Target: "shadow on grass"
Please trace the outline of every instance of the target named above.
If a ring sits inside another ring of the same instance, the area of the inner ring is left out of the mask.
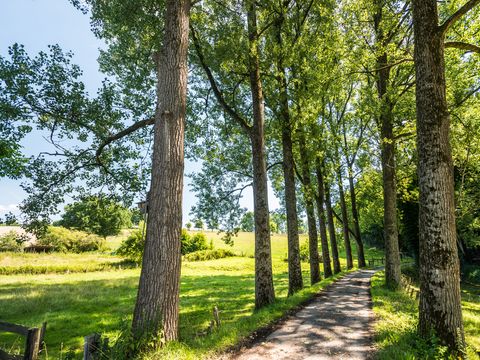
[[[439,341],[433,336],[428,339],[423,339],[417,334],[418,314],[418,301],[410,297],[403,290],[393,291],[384,286],[384,272],[379,272],[372,278],[372,299],[376,315],[375,340],[378,350],[375,357],[377,359],[444,359],[448,358],[446,347],[440,345]],[[478,324],[480,324],[480,301],[468,302],[462,299],[462,304],[465,332],[468,344],[467,351],[469,358],[478,358],[477,349],[478,345],[475,341],[478,337]]]
[[[134,305],[138,282],[138,273],[132,272],[110,279],[108,271],[102,279],[88,279],[89,274],[72,274],[67,278],[58,275],[54,283],[43,282],[35,283],[32,278],[25,281],[7,284],[0,287],[0,308],[1,320],[29,326],[37,326],[44,321],[48,323],[45,339],[50,360],[58,358],[61,349],[72,349],[79,353],[81,349],[84,336],[97,332],[114,337],[125,321],[129,323]],[[285,299],[288,285],[288,273],[283,273],[274,276],[276,292],[278,300],[268,311],[254,312],[254,275],[241,275],[182,276],[181,280],[180,319],[180,333],[181,343],[193,348],[209,348],[222,343],[231,344],[238,338],[237,334],[245,335],[259,326],[264,325],[276,317],[280,317],[285,310],[299,302],[307,293]],[[215,305],[219,307],[222,326],[216,333],[206,337],[195,336],[206,329],[212,317],[212,309]],[[19,340],[16,337],[0,334],[0,343],[4,348]],[[304,272],[306,284],[308,272]]]

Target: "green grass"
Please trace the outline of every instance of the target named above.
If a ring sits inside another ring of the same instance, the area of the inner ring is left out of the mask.
[[[427,343],[419,338],[416,331],[418,320],[418,300],[411,298],[403,291],[391,291],[384,286],[384,271],[375,274],[372,280],[372,289],[373,309],[376,315],[375,330],[375,340],[378,350],[377,359],[393,360],[416,359],[438,359],[443,358],[444,348],[438,345]],[[462,307],[466,339],[468,346],[467,350],[470,359],[479,359],[478,352],[480,352],[480,293],[462,286]]]
[[[113,256],[107,253],[84,253],[80,254],[66,253],[42,253],[38,254],[28,253],[0,253],[0,275],[31,274],[65,273],[74,272],[81,272],[104,271],[120,269],[133,266],[119,257]]]
[[[305,289],[293,296],[287,297],[288,278],[287,264],[284,260],[287,248],[286,236],[272,236],[272,252],[275,288],[277,300],[273,305],[260,311],[254,311],[254,258],[237,257],[197,262],[184,262],[182,266],[180,311],[180,341],[172,343],[153,356],[171,359],[177,358],[196,359],[209,356],[211,353],[233,345],[256,329],[267,324],[280,317],[289,309],[308,299],[334,279],[328,279],[310,288],[307,262],[302,264]],[[69,349],[73,349],[79,358],[84,336],[97,331],[115,339],[122,327],[129,323],[135,300],[139,274],[139,269],[124,269],[120,271],[104,271],[81,273],[0,276],[0,312],[2,320],[35,327],[44,321],[48,321],[46,339],[48,359],[57,359]],[[28,254],[23,262],[35,261],[36,255],[38,263],[77,263],[103,262],[106,254],[48,254],[34,255]],[[253,234],[242,233],[236,240],[233,250],[253,256]],[[196,336],[205,330],[212,318],[211,312],[214,305],[219,307],[222,324],[221,328],[206,336]],[[3,334],[0,338],[0,343],[19,347],[20,340]],[[215,246],[228,248],[215,233],[207,233],[207,237],[212,238]],[[345,259],[341,262],[345,269]],[[17,265],[21,263],[18,257]]]

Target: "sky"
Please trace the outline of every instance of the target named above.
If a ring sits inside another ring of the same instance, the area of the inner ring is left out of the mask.
[[[105,76],[99,72],[97,61],[99,49],[106,45],[94,36],[90,29],[89,18],[73,7],[68,0],[0,0],[0,55],[5,57],[8,53],[8,47],[15,43],[23,44],[27,52],[32,56],[41,51],[46,51],[49,44],[59,44],[63,50],[74,51],[74,62],[80,66],[84,73],[83,79],[89,93],[94,94]],[[20,186],[21,180],[2,179],[0,181],[0,217],[10,211],[19,214],[17,206],[26,196]],[[190,220],[189,215],[190,209],[196,202],[195,194],[188,187],[189,179],[185,177],[185,184],[183,206],[183,215],[184,223]],[[46,145],[44,140],[37,134],[35,138],[30,137],[25,143],[24,152],[32,155]],[[240,205],[249,209],[253,209],[253,195],[251,189],[247,189]],[[185,168],[186,174],[200,170],[199,164],[186,161]],[[273,210],[279,206],[278,201],[270,188],[269,196],[270,208]]]

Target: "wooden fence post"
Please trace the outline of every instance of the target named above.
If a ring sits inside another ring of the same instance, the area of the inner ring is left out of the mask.
[[[29,329],[27,334],[25,352],[24,356],[24,360],[37,360],[38,358],[38,353],[40,349],[40,345],[41,329],[39,328],[32,328],[30,329]]]
[[[98,351],[99,347],[100,335],[96,333],[89,335],[84,338],[84,351],[83,360],[94,360],[95,358],[95,353]]]
[[[213,316],[217,327],[220,327],[220,322],[219,311],[217,306],[214,306],[213,309]]]

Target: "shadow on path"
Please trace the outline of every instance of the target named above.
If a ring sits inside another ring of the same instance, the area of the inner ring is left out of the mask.
[[[373,340],[372,324],[373,316],[370,289],[370,279],[376,270],[360,270],[347,275],[323,292],[312,302],[293,316],[285,321],[283,325],[271,334],[262,342],[237,354],[234,359],[244,360],[267,359],[339,359],[358,360],[370,358],[373,352],[372,344]]]

